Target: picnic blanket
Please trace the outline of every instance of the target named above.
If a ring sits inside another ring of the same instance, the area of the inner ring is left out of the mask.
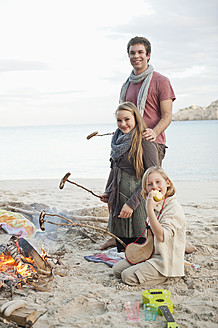
[[[27,237],[32,237],[36,234],[36,229],[33,223],[31,222],[21,214],[16,212],[11,212],[6,210],[0,209],[0,227],[5,230],[8,234],[15,235],[22,238]]]
[[[99,263],[104,263],[111,267],[114,267],[112,266],[123,258],[125,258],[125,253],[123,252],[118,253],[116,247],[114,247],[102,253],[86,256],[83,257],[87,260],[87,261]]]
[[[125,258],[125,252],[117,252],[117,248],[115,247],[110,249],[109,250],[102,253],[86,256],[83,257],[87,260],[87,261],[99,263],[104,263],[111,267],[120,260]],[[185,266],[189,266],[193,269],[197,269],[200,268],[200,265],[189,262],[185,260],[184,259],[184,264]]]

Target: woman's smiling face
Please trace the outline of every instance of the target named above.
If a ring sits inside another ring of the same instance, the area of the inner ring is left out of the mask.
[[[117,124],[118,128],[125,134],[129,133],[131,131],[134,129],[136,124],[134,115],[132,113],[127,110],[118,110],[116,114]]]

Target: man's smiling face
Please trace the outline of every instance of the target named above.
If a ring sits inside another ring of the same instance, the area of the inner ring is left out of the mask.
[[[134,73],[135,75],[139,75],[140,74],[146,70],[148,66],[148,61],[150,57],[150,52],[147,56],[145,46],[142,44],[136,44],[129,47],[129,54],[130,62],[133,67]]]

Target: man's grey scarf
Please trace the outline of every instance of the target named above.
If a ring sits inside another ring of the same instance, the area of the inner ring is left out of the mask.
[[[137,100],[137,107],[139,111],[141,116],[143,117],[145,106],[145,102],[146,104],[148,90],[153,74],[154,69],[150,64],[147,69],[142,73],[139,75],[135,75],[133,71],[131,73],[128,79],[127,80],[124,84],[121,91],[120,98],[120,103],[124,102],[127,90],[130,83],[130,82],[135,83],[140,83],[142,80],[143,82],[140,89]]]
[[[131,148],[132,138],[133,133],[134,129],[129,132],[130,133],[125,134],[119,129],[117,129],[114,134],[112,138],[111,145],[111,153],[110,155],[112,159],[116,162],[116,161],[119,157],[125,153]]]

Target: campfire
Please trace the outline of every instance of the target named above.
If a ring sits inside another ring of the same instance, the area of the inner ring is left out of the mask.
[[[43,256],[40,256],[34,248],[23,238],[19,238],[12,236],[6,246],[2,245],[0,247],[0,288],[13,288],[11,287],[21,288],[24,284],[32,282],[37,282],[39,274],[51,275],[51,269],[46,259],[45,252]]]

